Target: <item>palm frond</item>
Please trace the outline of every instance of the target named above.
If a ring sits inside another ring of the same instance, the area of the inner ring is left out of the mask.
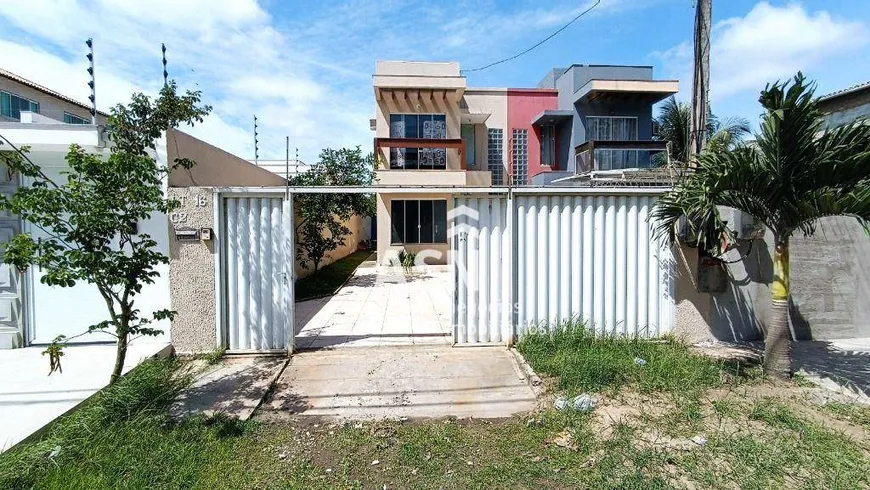
[[[678,102],[673,95],[664,102],[656,119],[656,138],[670,143],[670,155],[671,159],[679,162],[686,162],[688,155],[689,138],[691,115],[690,106],[682,102]]]
[[[696,171],[659,200],[651,215],[655,221],[656,233],[674,239],[674,227],[683,219],[687,219],[690,227],[698,234],[699,245],[710,251],[718,249],[718,236],[728,231],[718,212],[718,206],[727,206],[751,215],[770,229],[777,239],[786,239],[798,230],[811,235],[819,218],[830,216],[854,216],[870,234],[870,127],[861,121],[823,132],[813,86],[799,72],[792,80],[768,85],[759,99],[765,110],[755,145],[726,145],[724,140],[712,145],[699,157]],[[746,122],[713,119],[712,124],[718,129],[740,133]]]

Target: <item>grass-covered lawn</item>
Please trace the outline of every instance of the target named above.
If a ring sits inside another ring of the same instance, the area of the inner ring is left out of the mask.
[[[374,254],[370,251],[357,251],[324,267],[311,275],[296,281],[295,286],[295,296],[296,302],[331,294],[349,278],[359,265]]]
[[[561,413],[549,408],[501,421],[458,421],[450,419],[337,424],[317,419],[263,416],[243,424],[223,417],[170,420],[166,407],[186,378],[178,376],[178,360],[147,361],[89,405],[57,423],[43,440],[0,455],[0,488],[200,488],[204,489],[289,488],[583,488],[866,488],[870,483],[870,409],[845,403],[820,404],[812,399],[816,389],[762,379],[754,369],[745,369],[692,354],[686,346],[668,340],[659,343],[591,338],[580,329],[555,336],[528,337],[518,346],[527,359],[545,378],[554,392],[571,394],[588,391],[602,398],[592,414]],[[707,439],[703,446],[689,441],[697,435]],[[636,356],[648,361],[643,367],[633,363]]]

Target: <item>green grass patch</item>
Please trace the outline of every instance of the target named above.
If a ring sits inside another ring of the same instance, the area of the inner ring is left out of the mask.
[[[688,396],[669,382],[646,380],[650,390],[662,390],[672,409],[652,418],[636,417],[614,422],[607,431],[602,431],[599,415],[550,410],[500,421],[458,420],[395,421],[337,424],[312,418],[265,418],[273,422],[243,422],[223,416],[170,419],[167,407],[187,380],[178,376],[179,360],[155,360],[144,363],[79,410],[58,421],[41,440],[31,442],[0,455],[0,488],[21,489],[210,489],[405,488],[425,489],[530,488],[867,488],[870,468],[865,448],[844,435],[801,417],[787,401],[767,397],[755,402],[743,398],[705,401],[706,397]],[[654,344],[664,352],[640,351],[657,372],[692,362],[675,360],[681,345],[667,342]],[[860,407],[828,405],[818,411],[862,421]],[[708,443],[684,448],[674,444],[696,434],[704,434]],[[718,384],[712,371],[702,379],[687,378],[697,389]],[[615,389],[610,375],[610,384],[586,380],[574,385]],[[642,372],[620,379],[622,383],[643,383]],[[626,349],[632,360],[638,352],[613,340],[614,349]],[[576,346],[601,351],[601,345],[589,346],[575,338]]]
[[[557,327],[550,333],[531,333],[522,338],[516,347],[536,371],[558,379],[558,389],[571,394],[587,391],[596,392],[617,390],[629,384],[646,393],[665,391],[674,393],[695,392],[720,385],[728,378],[738,373],[738,369],[726,363],[691,353],[686,345],[671,339],[649,340],[636,337],[625,337],[595,334],[584,323],[570,323]],[[646,363],[641,365],[635,362],[636,357]]]
[[[870,431],[870,407],[837,402],[829,402],[823,405],[823,409],[840,419],[862,426],[865,430]]]
[[[322,268],[317,272],[296,281],[295,286],[295,294],[296,302],[331,294],[349,278],[360,264],[368,259],[374,254],[370,251],[357,251]]]
[[[54,421],[39,440],[18,446],[0,456],[0,488],[29,488],[45,479],[57,469],[72,465],[76,466],[88,462],[91,451],[105,449],[100,440],[115,438],[121,445],[135,440],[140,434],[134,430],[132,434],[116,433],[120,425],[129,429],[141,426],[143,420],[165,412],[168,406],[178,393],[190,380],[185,377],[176,375],[177,361],[173,359],[156,359],[144,362],[114,384],[97,393],[75,412]],[[65,488],[98,488],[90,485],[76,486],[71,484]]]

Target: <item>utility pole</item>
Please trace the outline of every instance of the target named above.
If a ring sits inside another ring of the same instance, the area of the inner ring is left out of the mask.
[[[692,101],[692,115],[689,142],[689,161],[700,154],[704,146],[706,138],[707,118],[709,110],[708,99],[709,86],[710,46],[710,37],[712,6],[712,0],[696,0],[696,9],[694,35],[694,67]]]

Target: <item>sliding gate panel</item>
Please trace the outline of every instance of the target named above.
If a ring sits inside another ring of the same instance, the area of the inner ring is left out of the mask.
[[[512,341],[513,321],[510,294],[511,274],[511,243],[508,199],[501,197],[456,197],[454,201],[454,207],[448,214],[452,226],[451,231],[454,284],[454,306],[453,310],[454,340],[457,344],[493,343],[508,343]]]
[[[517,309],[516,329],[520,336],[534,326],[547,329],[571,319],[581,320],[601,334],[634,335],[653,338],[672,330],[674,315],[674,259],[670,248],[661,240],[656,240],[652,235],[653,224],[647,221],[656,197],[647,195],[583,195],[567,194],[561,195],[545,195],[523,194],[514,196],[517,265],[514,280]]]
[[[292,224],[291,201],[274,197],[225,197],[223,202],[224,218],[224,296],[225,313],[223,317],[225,341],[229,351],[273,351],[290,349],[293,343],[292,312],[292,267],[294,263],[291,234]]]

